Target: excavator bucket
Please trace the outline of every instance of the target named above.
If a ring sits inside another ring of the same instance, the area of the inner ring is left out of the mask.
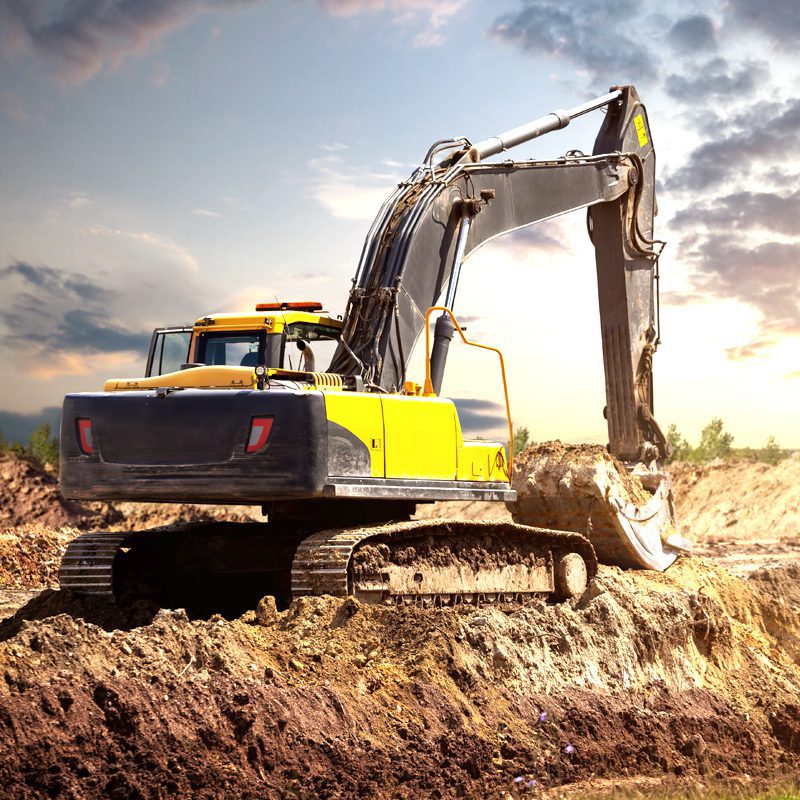
[[[627,568],[642,568],[662,571],[671,565],[679,553],[689,551],[690,544],[677,535],[674,520],[674,506],[669,475],[644,470],[632,473],[603,447],[590,445],[566,445],[557,441],[540,444],[526,450],[516,458],[513,487],[517,492],[517,501],[506,503],[516,523],[538,527],[579,532],[589,538],[600,562]]]

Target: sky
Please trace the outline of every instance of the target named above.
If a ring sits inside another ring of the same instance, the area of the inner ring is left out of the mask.
[[[711,417],[722,417],[737,446],[762,446],[772,434],[783,447],[800,448],[800,96],[800,6],[793,0],[583,0],[0,0],[0,429],[14,434],[43,419],[53,420],[65,392],[99,390],[105,377],[141,375],[152,328],[275,299],[320,299],[333,314],[342,313],[365,234],[382,201],[421,161],[433,140],[460,135],[475,141],[606,92],[612,85],[634,83],[647,107],[658,161],[656,236],[669,241],[661,261],[661,346],[654,359],[656,417],[664,428],[672,422],[693,442]],[[473,339],[504,349],[513,419],[537,440],[605,442],[604,387],[593,253],[580,212],[493,241],[466,261],[454,309]],[[466,432],[499,437],[500,374],[493,358],[454,345],[443,390],[459,401]],[[573,148],[590,152],[603,116],[599,111],[512,152],[515,159],[556,157]]]

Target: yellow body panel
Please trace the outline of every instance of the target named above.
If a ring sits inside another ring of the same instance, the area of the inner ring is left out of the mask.
[[[458,480],[479,481],[505,481],[509,479],[506,459],[505,448],[497,442],[477,441],[465,442],[459,450],[458,459]]]
[[[326,392],[324,395],[328,420],[342,426],[355,436],[369,449],[371,462],[371,477],[385,477],[384,446],[384,422],[380,395],[348,392]]]
[[[508,481],[508,475],[504,448],[498,442],[464,442],[455,406],[450,400],[428,397],[337,392],[325,394],[327,419],[347,429],[369,449],[371,458],[371,476],[402,479],[458,480],[484,482]]]
[[[203,366],[146,378],[114,378],[106,380],[102,389],[106,392],[140,390],[165,387],[170,388],[222,388],[251,389],[256,386],[256,377],[252,368],[246,367],[218,366]]]
[[[411,397],[396,395],[380,395],[384,414],[386,478],[427,478],[435,480],[455,480],[457,472],[457,447],[460,434],[455,408],[451,401],[434,398]]]

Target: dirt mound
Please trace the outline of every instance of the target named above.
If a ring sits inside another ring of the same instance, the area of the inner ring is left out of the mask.
[[[663,575],[604,568],[582,599],[559,605],[429,609],[363,606],[351,599],[302,598],[281,614],[268,602],[233,623],[219,618],[191,621],[181,612],[113,609],[51,592],[34,599],[0,632],[0,751],[0,786],[15,787],[15,796],[112,797],[180,796],[209,797],[498,797],[532,781],[544,788],[595,776],[768,774],[792,768],[797,756],[800,612],[800,571],[793,569],[743,581],[708,562],[685,560]]]
[[[80,532],[76,529],[67,527],[57,528],[34,524],[8,528],[0,528],[0,587],[9,588],[42,588],[58,585],[57,574],[61,558],[69,542]]]
[[[27,458],[4,452],[0,457],[0,525],[7,527],[37,523],[50,526],[69,525],[87,526],[108,524],[121,518],[108,505],[97,503],[81,504],[65,500],[59,493],[57,475],[44,469],[37,463]]]
[[[736,572],[748,572],[761,566],[793,562],[800,563],[800,458],[793,457],[772,465],[745,461],[715,462],[708,464],[676,464],[671,466],[678,518],[682,534],[695,542],[699,554],[714,557]]]

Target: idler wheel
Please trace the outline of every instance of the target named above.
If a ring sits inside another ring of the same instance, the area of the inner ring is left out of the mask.
[[[557,559],[554,572],[555,592],[556,599],[563,600],[579,596],[586,590],[588,579],[587,565],[578,553],[568,553]]]

